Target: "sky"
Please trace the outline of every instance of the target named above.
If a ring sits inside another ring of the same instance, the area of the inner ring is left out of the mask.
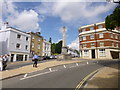
[[[9,22],[9,25],[20,30],[27,32],[36,32],[40,31],[42,36],[48,41],[50,37],[52,38],[52,42],[55,43],[61,40],[62,38],[62,28],[64,25],[67,29],[67,42],[66,42],[69,47],[76,49],[78,49],[79,44],[78,43],[78,30],[81,26],[85,25],[92,24],[99,22],[103,22],[105,19],[107,15],[111,14],[117,5],[117,4],[105,2],[96,2],[95,0],[90,2],[86,1],[82,2],[82,0],[77,1],[73,2],[74,1],[68,2],[69,1],[63,2],[64,1],[60,2],[58,0],[53,2],[47,2],[49,1],[44,2],[43,0],[41,1],[35,1],[25,2],[21,1],[17,2],[13,0],[12,2],[8,0],[6,2],[2,2],[2,4],[0,4],[0,7],[2,6],[2,9],[0,8],[0,14],[2,11],[2,18],[0,18],[3,22]]]

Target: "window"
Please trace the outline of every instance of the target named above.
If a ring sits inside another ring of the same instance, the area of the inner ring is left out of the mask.
[[[99,29],[103,28],[103,25],[98,25],[98,29]]]
[[[83,44],[83,47],[86,47],[86,44]]]
[[[20,39],[21,37],[21,35],[19,34],[17,34],[17,38]]]
[[[28,50],[28,45],[27,46],[26,44],[25,49]]]
[[[102,56],[100,57],[105,56],[105,49],[99,49],[99,56]]]
[[[91,34],[90,39],[94,39],[94,35],[92,35]]]
[[[17,50],[18,49],[20,49],[20,44],[18,42],[16,45]]]
[[[40,38],[38,38],[38,41],[40,41]]]
[[[100,42],[100,46],[104,46],[104,42]]]
[[[103,38],[104,36],[103,32],[102,34],[101,32],[99,35],[99,38]]]
[[[89,55],[89,51],[88,50],[84,50],[84,56],[89,56],[88,53]]]
[[[116,43],[116,47],[118,47],[118,43]]]
[[[32,48],[34,48],[34,43],[32,43]]]
[[[38,44],[38,49],[40,49],[40,44]]]
[[[82,48],[82,44],[80,44],[80,48]]]
[[[90,27],[90,30],[94,30],[94,27]]]
[[[34,36],[32,36],[32,39],[34,39]]]
[[[86,36],[83,36],[83,40],[86,40]]]
[[[113,38],[113,34],[110,34],[110,38]]]
[[[91,47],[94,47],[95,43],[91,43]]]
[[[80,41],[82,41],[82,37],[80,37]]]
[[[40,56],[40,52],[38,52],[39,57]]]
[[[86,30],[87,29],[82,29],[82,32],[85,32]]]
[[[112,46],[114,46],[114,42],[112,42]]]
[[[118,39],[118,35],[115,35],[115,39]]]
[[[28,41],[28,37],[26,37],[26,41]]]

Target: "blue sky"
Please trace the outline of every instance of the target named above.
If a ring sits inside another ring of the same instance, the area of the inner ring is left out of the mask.
[[[110,3],[104,2],[7,2],[3,2],[2,5],[2,10],[3,8],[2,15],[3,16],[2,18],[4,22],[9,22],[9,25],[17,28],[23,31],[29,32],[30,31],[37,32],[35,31],[40,31],[42,36],[45,38],[43,39],[49,40],[50,36],[52,38],[53,42],[57,42],[62,39],[62,35],[61,31],[63,26],[66,26],[67,28],[67,45],[68,45],[73,48],[78,48],[78,28],[82,26],[83,25],[91,24],[99,22],[104,21],[106,16],[112,13],[112,12],[117,5],[117,4]]]

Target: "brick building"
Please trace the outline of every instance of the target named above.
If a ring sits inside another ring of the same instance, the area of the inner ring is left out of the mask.
[[[120,58],[120,30],[117,28],[113,30],[107,30],[105,27],[105,22],[101,22],[99,23],[93,24],[80,27],[79,30],[79,43],[80,55],[82,58],[97,59],[116,59]]]

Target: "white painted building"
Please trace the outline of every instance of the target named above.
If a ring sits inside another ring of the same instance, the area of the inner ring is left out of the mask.
[[[69,48],[68,47],[67,53],[72,55],[74,57],[79,57],[79,55],[76,51],[75,49]]]
[[[43,55],[41,56],[51,56],[51,43],[45,40],[43,40]]]
[[[0,30],[0,55],[10,54],[9,55],[11,56],[10,61],[25,61],[29,59],[30,47],[30,37],[32,37],[28,34],[26,34],[26,33],[19,30],[11,27],[7,27],[7,25],[6,25],[2,27],[2,30]]]

